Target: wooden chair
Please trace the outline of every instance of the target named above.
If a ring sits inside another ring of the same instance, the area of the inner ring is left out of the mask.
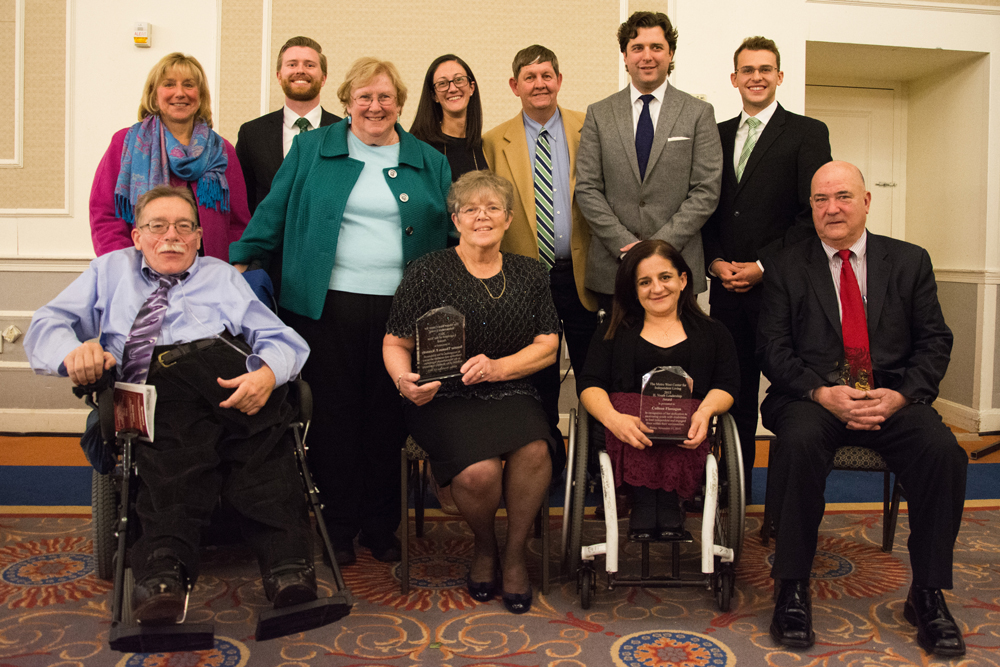
[[[897,478],[893,485],[890,479],[891,473],[883,457],[875,451],[865,447],[846,446],[836,449],[833,465],[834,470],[871,472],[883,474],[883,528],[882,551],[890,554],[893,550],[894,536],[902,488]],[[768,545],[773,526],[773,519],[766,501],[770,494],[771,477],[769,473],[767,484],[768,488],[765,497],[765,511],[760,533],[761,541],[764,546]]]
[[[402,529],[401,542],[400,591],[404,595],[409,593],[410,584],[409,571],[409,535],[410,531],[408,506],[409,488],[413,487],[415,515],[415,531],[418,538],[424,537],[424,501],[426,497],[428,485],[428,454],[409,436],[405,445],[401,450],[401,523]],[[535,537],[542,539],[542,594],[548,594],[550,586],[549,557],[551,543],[549,521],[549,501],[547,493],[535,523]]]

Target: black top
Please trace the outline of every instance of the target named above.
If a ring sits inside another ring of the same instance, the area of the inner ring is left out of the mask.
[[[688,337],[684,342],[669,348],[660,348],[641,338],[642,322],[633,329],[620,325],[613,340],[603,340],[607,327],[607,321],[599,327],[593,338],[583,373],[577,378],[577,393],[591,387],[603,388],[608,394],[616,392],[640,392],[642,375],[660,365],[680,365],[694,380],[693,398],[704,398],[710,389],[721,389],[735,398],[738,394],[740,379],[735,347],[731,334],[721,323],[711,319],[694,316],[682,316],[681,320]],[[655,354],[656,351],[670,353],[669,357]],[[678,363],[680,354],[684,356],[683,363]]]
[[[401,338],[414,338],[416,318],[435,308],[451,305],[466,317],[466,352],[469,358],[479,354],[495,359],[516,353],[531,343],[536,336],[559,332],[559,322],[549,288],[549,278],[537,260],[504,252],[501,273],[482,281],[469,273],[454,248],[428,253],[410,263],[395,294],[386,328],[388,333]],[[527,378],[494,383],[481,383],[465,387],[458,378],[445,381],[437,393],[439,397],[460,396],[486,398],[499,398],[520,394],[538,396]]]
[[[446,143],[436,142],[430,142],[430,145],[447,157],[452,173],[452,182],[456,181],[461,175],[474,170],[485,170],[489,169],[481,144],[473,150],[468,148],[466,138],[453,137],[446,135]]]

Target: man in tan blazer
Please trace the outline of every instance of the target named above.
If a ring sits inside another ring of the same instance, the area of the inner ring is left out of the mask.
[[[556,55],[544,46],[534,45],[519,51],[512,64],[513,76],[509,82],[512,91],[522,101],[522,112],[483,135],[483,149],[491,170],[512,182],[515,188],[513,221],[503,240],[501,250],[535,258],[550,269],[550,283],[555,305],[563,325],[572,366],[576,372],[582,371],[590,341],[597,326],[596,297],[583,286],[590,241],[589,228],[575,201],[575,165],[584,113],[559,108],[556,100],[562,80]],[[556,364],[537,373],[536,382],[554,430],[558,420],[559,368]],[[551,192],[536,199],[536,162],[540,135],[545,132],[552,165],[539,174],[542,179],[551,178]],[[551,239],[542,229],[541,240],[544,248],[539,252],[538,206],[543,207],[542,216],[550,216],[553,233]]]

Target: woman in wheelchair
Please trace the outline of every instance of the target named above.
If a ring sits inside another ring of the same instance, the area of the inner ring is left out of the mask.
[[[576,380],[581,402],[588,412],[606,427],[606,449],[613,464],[616,488],[625,485],[631,488],[632,509],[629,528],[631,539],[641,541],[682,539],[685,535],[683,511],[679,499],[693,497],[701,485],[708,448],[706,437],[713,416],[727,412],[738,393],[739,377],[734,342],[724,326],[705,315],[695,300],[691,270],[679,251],[662,240],[646,240],[629,249],[617,272],[612,314],[596,331],[582,375]],[[639,417],[639,396],[643,375],[660,366],[679,366],[693,379],[692,397],[702,401],[693,415],[686,441],[654,444],[647,435],[653,432]]]
[[[488,171],[472,171],[462,176],[451,188],[447,204],[461,239],[457,247],[431,253],[414,261],[408,268],[394,298],[383,345],[384,364],[404,400],[404,413],[410,434],[430,456],[434,476],[441,487],[451,486],[454,501],[475,535],[475,553],[467,580],[470,593],[475,600],[488,601],[501,588],[505,607],[514,614],[529,611],[532,597],[525,560],[526,541],[551,479],[550,448],[556,447],[539,399],[527,376],[555,362],[559,324],[548,285],[548,276],[536,260],[499,251],[501,241],[512,220],[513,185]],[[465,316],[466,361],[461,365],[458,377],[421,384],[412,366],[418,318],[430,310],[449,305]],[[507,540],[501,565],[494,521],[503,494],[508,518]]]

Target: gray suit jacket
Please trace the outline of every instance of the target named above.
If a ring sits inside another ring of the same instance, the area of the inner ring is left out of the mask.
[[[589,245],[586,286],[599,293],[613,294],[621,247],[639,240],[662,239],[680,250],[692,271],[696,293],[707,288],[700,230],[715,209],[719,198],[722,173],[722,149],[712,106],[668,85],[660,110],[645,178],[640,182],[634,139],[632,104],[628,87],[588,108],[577,158],[576,198],[596,240]]]

